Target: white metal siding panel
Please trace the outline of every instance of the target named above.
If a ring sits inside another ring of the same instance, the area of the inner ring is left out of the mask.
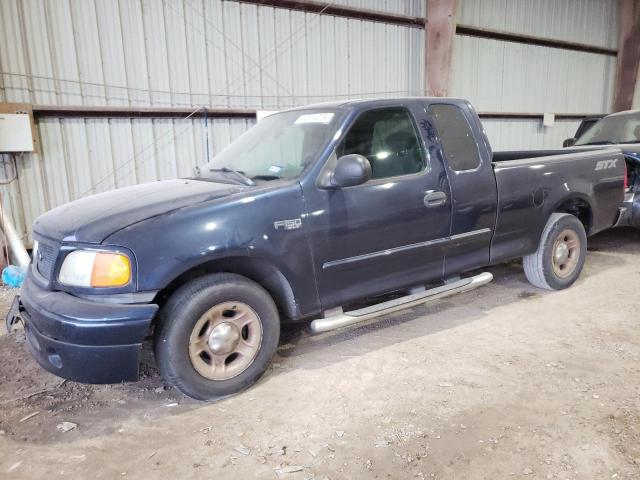
[[[119,84],[130,89],[122,89],[122,97],[128,97],[130,105],[137,106],[145,106],[150,104],[151,98],[149,90],[149,75],[142,7],[142,3],[125,0],[119,0],[119,10],[110,10],[106,13],[119,14],[117,20],[121,27],[124,62],[124,66],[126,74],[126,84]]]
[[[224,47],[225,41],[223,17],[224,15],[221,2],[211,2],[204,0],[204,8],[203,29],[198,32],[197,41],[204,42],[207,54],[207,62],[208,84],[210,96],[209,104],[217,106],[226,106],[230,105],[229,99],[225,95],[228,89],[229,71],[229,67],[227,63],[227,52]],[[203,98],[203,103],[207,103],[207,98]]]
[[[203,164],[206,160],[204,119],[175,120],[127,119],[46,119],[38,122],[44,155],[27,154],[17,159],[19,181],[7,186],[0,186],[0,192],[9,214],[16,224],[17,231],[30,242],[30,227],[37,216],[48,210],[82,196],[132,184],[190,175],[194,166]],[[209,119],[207,123],[210,155],[216,154],[255,122],[242,119]],[[12,175],[9,155],[0,155],[0,176],[7,179]]]
[[[68,87],[66,83],[49,80],[48,77],[55,77],[53,56],[51,52],[47,18],[45,8],[45,3],[38,0],[26,0],[21,3],[24,15],[20,18],[25,22],[21,25],[24,31],[25,43],[19,44],[23,58],[27,63],[25,71],[11,72],[20,74],[25,73],[33,75],[33,88],[32,103],[53,104],[58,103],[58,95]],[[7,93],[7,101],[13,101],[13,96]],[[2,19],[10,22],[16,19]]]
[[[132,123],[129,119],[109,119],[109,135],[112,155],[113,167],[113,171],[112,176],[117,187],[122,187],[132,185],[138,183],[138,177],[135,166],[135,161],[130,160],[134,155],[134,145]],[[130,172],[122,172],[126,168],[130,169]],[[130,168],[132,163],[135,168]]]
[[[184,33],[186,41],[184,47],[187,53],[185,57],[188,69],[188,74],[186,91],[190,92],[190,96],[185,102],[191,105],[208,105],[209,83],[208,61],[207,54],[208,48],[206,35],[202,32],[206,32],[206,18],[205,5],[204,1],[185,4],[184,13]]]
[[[167,106],[172,104],[171,85],[169,71],[169,55],[167,50],[172,45],[167,45],[167,41],[165,27],[165,19],[164,2],[152,1],[152,2],[142,2],[142,8],[145,37],[145,49],[146,54],[149,79],[149,86],[151,90],[151,101],[153,106]],[[170,14],[175,16],[175,11]]]
[[[107,85],[128,85],[125,55],[125,47],[123,43],[123,31],[120,19],[120,8],[117,0],[106,0],[95,3],[95,11],[102,70],[104,81]],[[128,90],[120,88],[106,87],[106,102],[110,105],[125,105],[129,104]]]
[[[150,1],[104,0],[17,1],[7,0],[0,6],[3,42],[0,46],[3,92],[8,101],[22,101],[43,104],[78,105],[191,106],[202,105],[278,109],[337,98],[417,94],[422,90],[424,30],[420,29],[218,0],[156,0]],[[396,2],[375,2],[371,7],[382,9]],[[413,2],[397,2],[399,12]]]
[[[594,113],[608,112],[611,107],[615,74],[615,58],[611,56],[573,51],[457,35],[454,42],[451,95],[469,99],[479,111],[520,112]]]
[[[258,7],[247,4],[241,4],[241,40],[239,54],[243,56],[245,60],[244,71],[245,74],[243,95],[250,97],[244,102],[244,106],[259,105],[261,102],[261,85],[273,88],[272,86],[266,83],[274,79],[263,71],[259,51],[259,44],[260,40],[258,26]],[[273,89],[270,94],[274,94]]]
[[[186,19],[184,4],[177,2],[163,2],[163,12],[167,49],[167,66],[169,77],[169,89],[173,92],[171,96],[171,104],[176,105],[192,105],[190,81],[190,70],[189,55],[190,51],[187,47],[187,27],[185,23]]]
[[[618,1],[614,0],[458,0],[457,23],[503,31],[518,33],[611,48],[617,48],[618,14]]]
[[[69,2],[74,41],[76,48],[77,75],[80,81],[79,85],[83,104],[106,105],[106,88],[100,85],[105,83],[103,72],[103,64],[101,60],[102,51],[98,33],[97,16],[94,3],[81,0],[73,0]],[[61,76],[67,79],[67,74],[63,72]],[[60,57],[66,57],[65,53],[61,52]],[[75,77],[75,72],[71,75]]]
[[[67,105],[83,105],[81,79],[80,75],[77,50],[79,46],[76,42],[70,4],[67,0],[58,2],[44,2],[45,14],[47,21],[48,48],[53,67],[53,76],[66,81],[57,81],[56,90],[59,104]],[[32,31],[28,35],[42,35],[43,32],[36,33]]]
[[[15,21],[19,16],[19,11],[20,5],[14,0],[0,2],[0,70],[7,71],[28,73],[26,60],[23,54],[24,50],[22,32],[19,26],[19,23]],[[19,77],[3,76],[0,80],[0,85],[2,85],[2,101],[5,95],[10,98],[15,102],[29,102],[30,98],[29,91],[29,82],[28,77],[24,76]]]
[[[542,119],[484,119],[482,123],[493,150],[495,151],[508,150],[543,149],[557,149],[562,148],[562,141],[573,136],[581,121],[571,120],[556,121],[553,127],[542,127]]]
[[[42,188],[47,194],[47,202],[33,196],[33,192],[24,192],[26,200],[30,203],[35,203],[40,209],[51,208],[55,205],[61,205],[75,198],[69,184],[67,169],[67,146],[64,140],[64,135],[63,128],[60,121],[56,119],[44,119],[39,122],[39,129],[42,151],[47,153],[40,157],[47,171]],[[22,162],[18,161],[18,167],[19,174],[22,174]]]

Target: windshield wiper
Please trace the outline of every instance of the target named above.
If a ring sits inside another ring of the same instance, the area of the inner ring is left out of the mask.
[[[253,180],[264,180],[268,181],[273,180],[278,180],[282,178],[282,177],[275,175],[256,175],[250,178]]]
[[[600,141],[590,142],[582,144],[575,144],[575,146],[595,145],[614,144],[616,143],[608,140],[604,140],[606,141]]]
[[[211,172],[218,172],[231,173],[235,175],[237,179],[238,179],[244,184],[248,186],[254,186],[255,182],[250,178],[243,173],[226,166],[218,169],[214,169],[212,168],[208,170]]]

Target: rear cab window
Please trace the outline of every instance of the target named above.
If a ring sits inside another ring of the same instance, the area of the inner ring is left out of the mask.
[[[450,104],[434,104],[428,107],[428,112],[432,123],[435,127],[439,137],[443,155],[450,169],[457,172],[468,171],[477,169],[480,165],[481,161],[479,153],[472,130],[463,112],[458,106]]]

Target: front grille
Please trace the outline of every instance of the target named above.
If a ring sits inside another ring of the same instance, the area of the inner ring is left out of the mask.
[[[36,254],[35,264],[38,271],[42,276],[48,280],[52,277],[58,250],[59,247],[39,241],[38,248]]]

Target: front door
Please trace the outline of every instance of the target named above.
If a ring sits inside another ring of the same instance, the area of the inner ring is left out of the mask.
[[[422,137],[418,133],[417,125],[426,120],[424,110],[413,111],[404,107],[390,107],[363,111],[354,120],[336,149],[335,155],[358,154],[365,156],[372,165],[372,179],[364,184],[352,187],[324,190],[314,185],[306,187],[313,190],[305,193],[307,200],[307,223],[318,283],[319,295],[324,309],[336,307],[357,299],[418,284],[428,279],[442,278],[444,253],[449,234],[451,205],[446,174],[440,161],[428,161]]]

